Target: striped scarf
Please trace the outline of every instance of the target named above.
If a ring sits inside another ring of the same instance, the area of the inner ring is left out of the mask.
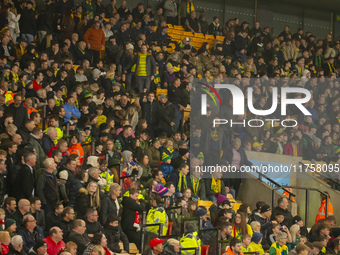
[[[200,179],[196,178],[197,179],[191,178],[191,180],[193,187],[193,191],[197,196],[197,193],[199,185],[199,180]]]
[[[188,2],[187,5],[187,15],[190,15],[192,11],[193,13],[195,11],[194,6],[192,2]]]
[[[221,193],[221,180],[219,179],[215,180],[213,176],[212,178],[211,189],[212,190],[216,193]]]
[[[181,190],[182,184],[182,178],[183,180],[183,189],[186,189],[187,187],[187,180],[185,175],[183,175],[183,177],[181,172],[179,172],[179,180],[177,188],[178,193],[179,192],[183,191]]]

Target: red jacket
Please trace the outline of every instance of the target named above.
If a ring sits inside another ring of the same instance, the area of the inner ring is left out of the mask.
[[[35,79],[32,81],[33,85],[33,89],[37,91],[40,89],[42,89],[42,85],[37,83],[37,81]]]
[[[83,37],[84,41],[88,44],[90,44],[90,48],[97,51],[100,51],[102,47],[102,45],[105,45],[105,35],[102,29],[100,28],[97,30],[92,27],[88,29],[87,30]]]
[[[62,251],[64,249],[65,245],[64,241],[62,241],[62,240],[57,243],[56,243],[52,240],[50,236],[46,237],[48,238],[43,239],[46,243],[48,248],[47,249],[47,254],[50,255],[58,255],[60,251]]]
[[[290,142],[286,144],[285,149],[285,155],[289,155],[294,156],[293,151],[293,147],[291,143],[292,142]],[[297,148],[297,156],[300,156],[299,151],[299,147],[297,144],[296,148],[297,146],[296,150]]]

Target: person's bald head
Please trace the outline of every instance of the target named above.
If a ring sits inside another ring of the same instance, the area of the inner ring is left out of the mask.
[[[22,211],[26,213],[30,211],[30,204],[29,200],[25,199],[20,199],[18,203],[18,207],[20,211]]]
[[[197,158],[192,158],[190,162],[190,167],[193,169],[197,166],[201,165],[200,164],[200,160]]]

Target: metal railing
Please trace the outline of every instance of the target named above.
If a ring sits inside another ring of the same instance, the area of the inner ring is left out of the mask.
[[[294,193],[287,189],[283,186],[281,185],[277,182],[272,179],[261,172],[259,171],[253,170],[259,175],[257,179],[262,182],[263,182],[262,177],[270,182],[269,185],[276,190],[281,189],[288,193],[288,198],[291,202],[292,200],[292,198],[296,196]]]
[[[325,217],[329,216],[328,215],[328,201],[329,195],[326,193],[315,188],[311,188],[292,186],[285,185],[273,189],[272,192],[272,206],[274,207],[276,202],[275,195],[277,194],[275,194],[278,189],[287,188],[295,189],[300,190],[304,190],[306,191],[306,195],[305,214],[305,225],[308,229],[309,221],[309,207],[310,191],[315,191],[326,196],[326,207]]]
[[[144,251],[145,235],[145,228],[154,226],[158,226],[159,227],[158,232],[158,237],[161,237],[162,235],[162,233],[163,227],[161,223],[150,224],[146,224],[146,211],[143,211],[143,213],[140,226],[141,226],[140,232],[141,238],[141,251]]]

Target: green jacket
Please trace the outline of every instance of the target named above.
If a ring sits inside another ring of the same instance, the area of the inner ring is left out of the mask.
[[[37,158],[36,162],[36,166],[38,171],[36,171],[36,177],[38,177],[41,171],[41,168],[45,167],[43,165],[44,160],[47,158],[45,153],[42,147],[40,142],[37,138],[32,135],[31,134],[31,138],[27,146],[28,147],[32,147],[35,149]]]
[[[145,153],[148,157],[149,159],[149,163],[150,165],[154,164],[158,164],[161,160],[160,155],[160,151],[157,149],[153,147],[149,147],[145,152]]]

